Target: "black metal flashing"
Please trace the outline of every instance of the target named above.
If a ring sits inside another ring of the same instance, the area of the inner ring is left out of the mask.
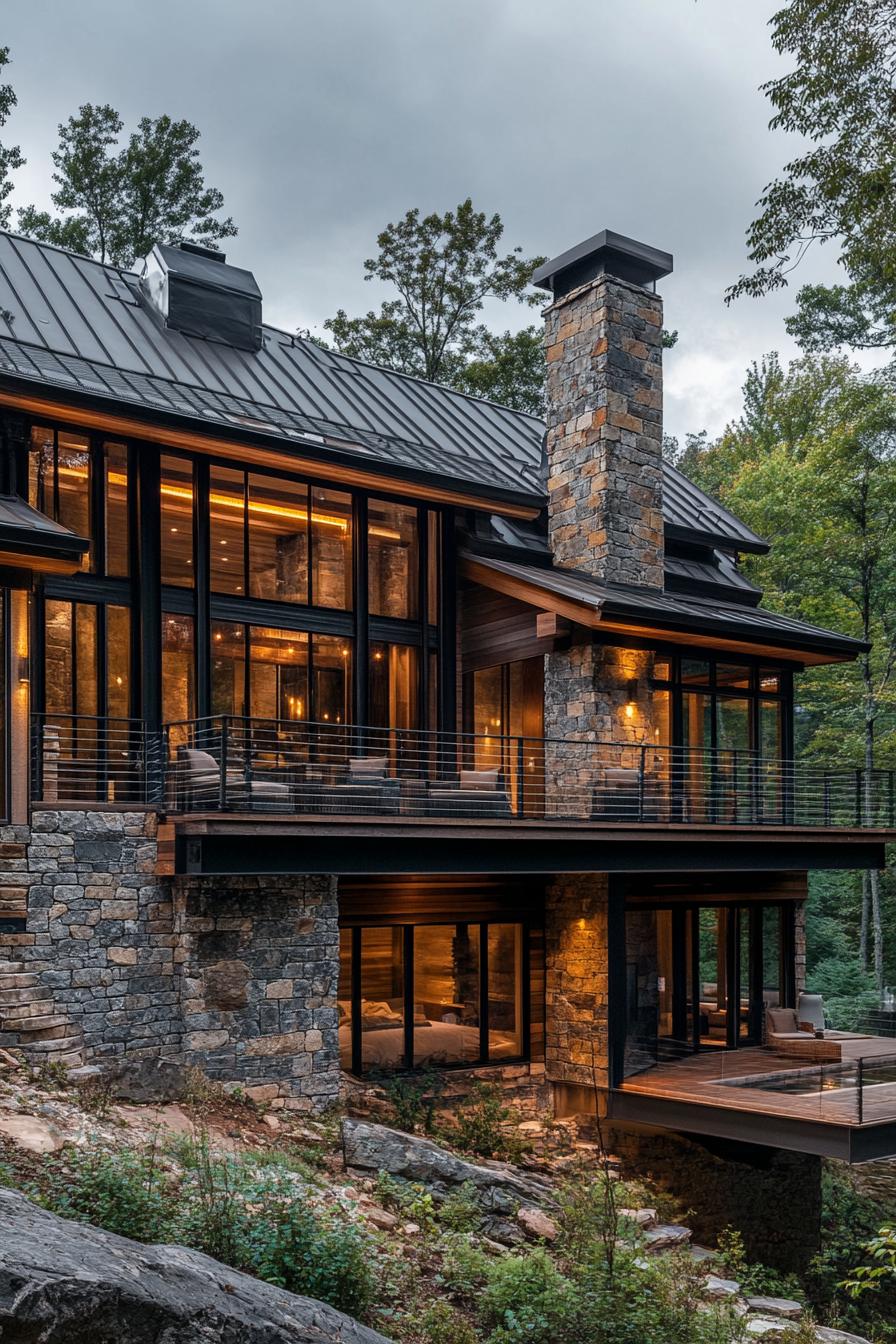
[[[10,563],[9,556],[21,557],[23,563],[33,559],[37,568],[43,559],[66,564],[70,563],[76,568],[89,548],[89,540],[79,536],[66,527],[54,521],[16,495],[0,495],[0,551],[6,558],[4,563]]]
[[[671,273],[673,269],[673,258],[671,254],[609,230],[602,231],[543,264],[533,273],[532,284],[548,291],[557,299],[604,273],[646,288],[653,288],[657,280]]]

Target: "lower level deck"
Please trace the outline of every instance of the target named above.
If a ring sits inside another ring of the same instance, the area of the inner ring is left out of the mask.
[[[613,1119],[743,1140],[858,1162],[892,1154],[896,1146],[896,1039],[861,1037],[843,1042],[840,1061],[816,1062],[800,1060],[767,1047],[710,1050],[678,1060],[660,1063],[628,1078],[612,1093],[610,1111]]]

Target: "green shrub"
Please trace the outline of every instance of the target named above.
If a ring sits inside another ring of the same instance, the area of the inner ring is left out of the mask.
[[[421,1126],[426,1134],[432,1133],[436,1103],[445,1085],[442,1075],[433,1070],[424,1070],[415,1074],[395,1073],[374,1076],[376,1082],[381,1086],[392,1109],[395,1126],[407,1132],[414,1133]]]
[[[177,1226],[177,1239],[184,1244],[236,1268],[246,1268],[248,1231],[254,1214],[250,1217],[241,1189],[243,1172],[239,1164],[230,1158],[218,1157],[209,1150],[207,1135],[203,1134],[192,1146],[183,1148],[188,1176],[181,1190],[182,1207]]]
[[[518,1122],[517,1113],[504,1102],[502,1089],[496,1084],[477,1082],[471,1090],[469,1101],[457,1109],[454,1127],[445,1135],[466,1153],[485,1158],[498,1158],[509,1161],[518,1161],[525,1149],[518,1135],[511,1130]]]
[[[478,1344],[478,1335],[471,1323],[455,1308],[445,1301],[439,1301],[403,1321],[401,1338],[404,1344]]]
[[[253,1212],[247,1235],[245,1268],[260,1278],[295,1293],[304,1294],[328,1303],[356,1317],[365,1317],[374,1299],[374,1282],[367,1238],[345,1218],[312,1209],[296,1197],[294,1184],[272,1173],[264,1180],[246,1189],[245,1194]]]
[[[805,1293],[796,1275],[783,1274],[762,1264],[748,1261],[741,1232],[728,1226],[719,1236],[717,1251],[719,1262],[729,1276],[740,1283],[745,1295],[752,1296],[764,1295],[790,1298],[801,1302],[805,1301]]]
[[[628,1252],[616,1256],[614,1271],[611,1275],[603,1264],[587,1268],[577,1284],[579,1317],[574,1344],[732,1344],[745,1338],[742,1327],[729,1304],[709,1304],[704,1301],[702,1275],[686,1253],[682,1255],[670,1254],[639,1262]]]
[[[170,1235],[175,1213],[174,1192],[167,1187],[158,1168],[155,1149],[145,1154],[126,1150],[106,1154],[94,1151],[76,1151],[49,1162],[37,1199],[40,1203],[63,1217],[84,1223],[89,1223],[140,1242],[165,1241]]]
[[[440,1225],[447,1230],[453,1232],[473,1232],[479,1227],[482,1217],[475,1186],[469,1181],[465,1181],[445,1198],[437,1211],[437,1218]]]
[[[487,1344],[563,1344],[572,1339],[576,1326],[578,1299],[573,1284],[564,1276],[544,1250],[538,1249],[525,1254],[507,1256],[489,1263],[486,1272],[486,1284],[480,1300],[483,1322],[490,1331]]]

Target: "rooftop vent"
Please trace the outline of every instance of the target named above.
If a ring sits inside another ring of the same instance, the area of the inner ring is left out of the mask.
[[[604,274],[608,274],[650,290],[655,289],[655,281],[671,273],[673,268],[672,255],[609,230],[605,230],[540,266],[532,276],[532,284],[551,292],[556,299]]]
[[[252,272],[226,264],[225,254],[190,242],[182,242],[178,245],[156,244],[143,263],[140,286],[148,305],[168,328],[189,335],[219,341],[239,349],[256,352],[262,345],[262,296]]]

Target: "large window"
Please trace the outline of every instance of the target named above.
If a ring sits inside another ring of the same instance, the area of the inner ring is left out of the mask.
[[[470,765],[479,770],[499,769],[508,786],[513,806],[523,812],[540,810],[544,801],[544,747],[543,743],[544,659],[538,657],[476,670],[466,677],[464,689],[464,730],[470,734]]]
[[[217,714],[341,724],[360,722],[407,731],[437,723],[441,512],[379,498],[140,442],[124,442],[58,425],[33,428],[29,456],[29,496],[33,505],[90,540],[90,551],[78,576],[41,580],[47,608],[37,605],[35,709],[76,713],[179,721]],[[62,635],[59,603],[67,604],[69,634]],[[158,498],[150,486],[158,470]]]
[[[30,435],[28,497],[32,506],[92,543],[82,562],[82,570],[122,578],[129,573],[129,453],[126,445],[62,429],[34,427]]]
[[[526,941],[524,925],[513,922],[461,922],[344,929],[340,933],[339,1042],[342,1067],[358,1071],[475,1065],[521,1058],[527,1050],[523,973]]]

